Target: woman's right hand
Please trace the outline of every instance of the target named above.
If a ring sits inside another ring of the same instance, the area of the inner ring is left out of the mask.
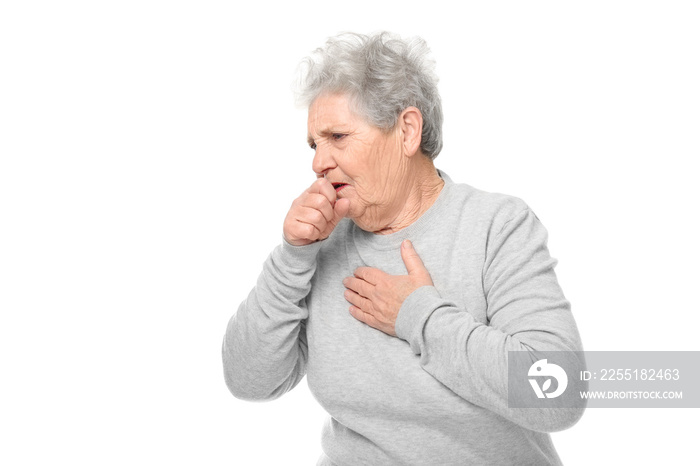
[[[341,219],[348,213],[350,201],[346,199],[338,199],[335,190],[330,182],[324,178],[318,179],[293,202],[284,222],[284,237],[287,242],[295,246],[304,246],[327,238]]]

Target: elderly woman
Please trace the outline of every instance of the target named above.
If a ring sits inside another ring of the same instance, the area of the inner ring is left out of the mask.
[[[384,33],[370,36],[344,34],[331,39],[308,60],[301,95],[308,107],[308,142],[314,153],[312,166],[317,178],[292,204],[283,225],[284,240],[269,256],[255,287],[229,322],[223,344],[224,379],[235,397],[250,400],[276,399],[297,385],[306,373],[310,390],[330,416],[323,429],[321,465],[561,464],[548,432],[564,429],[578,421],[583,409],[536,410],[508,408],[508,351],[581,351],[580,338],[569,305],[558,284],[548,250],[546,230],[531,209],[519,198],[486,192],[453,181],[432,162],[442,149],[440,96],[426,44],[421,40],[406,41]]]

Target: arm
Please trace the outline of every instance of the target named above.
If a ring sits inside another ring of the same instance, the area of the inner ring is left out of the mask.
[[[487,314],[489,325],[478,322],[465,310],[442,298],[433,286],[424,286],[414,291],[403,303],[398,314],[395,328],[397,336],[407,341],[415,353],[420,355],[420,365],[429,373],[464,399],[495,412],[526,428],[537,431],[556,431],[570,427],[581,417],[584,408],[534,409],[508,409],[508,351],[582,351],[581,340],[567,300],[558,284],[554,270],[557,261],[550,257],[547,247],[547,232],[533,212],[527,207],[503,225],[487,246],[482,278],[488,305]]]
[[[284,241],[267,259],[255,287],[228,323],[222,347],[222,356],[226,383],[232,394],[238,398],[253,400],[267,400],[276,398],[295,387],[305,374],[308,351],[305,328],[305,320],[309,314],[303,303],[311,288],[311,280],[316,270],[316,258],[321,246],[321,242],[329,236],[340,220],[348,211],[349,203],[348,199],[336,201],[336,193],[329,181],[322,178],[316,181],[293,202],[284,223]]]
[[[222,346],[222,355],[226,384],[233,395],[238,398],[252,400],[267,400],[276,398],[295,387],[305,374],[307,353],[305,323],[308,313],[302,302],[310,290],[312,276],[316,267],[316,256],[320,248],[320,243],[303,246],[293,246],[285,241],[277,247],[267,259],[256,285],[229,321]]]

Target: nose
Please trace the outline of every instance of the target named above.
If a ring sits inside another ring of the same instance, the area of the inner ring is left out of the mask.
[[[312,169],[320,179],[322,177],[329,171],[336,167],[336,164],[332,153],[332,149],[323,144],[319,144],[316,148],[312,164]]]

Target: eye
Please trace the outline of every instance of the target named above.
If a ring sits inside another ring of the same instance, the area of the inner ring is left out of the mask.
[[[333,139],[337,141],[337,140],[341,140],[342,138],[346,136],[346,134],[338,133],[333,133],[332,135]]]
[[[314,142],[310,142],[309,145],[312,150],[316,150],[316,146],[317,147],[315,143]]]

